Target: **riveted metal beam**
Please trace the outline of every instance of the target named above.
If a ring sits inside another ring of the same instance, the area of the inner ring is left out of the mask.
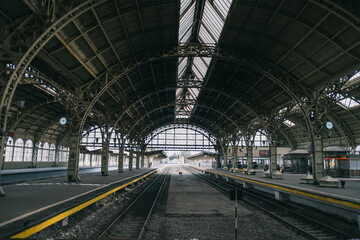
[[[157,111],[162,108],[166,108],[170,106],[160,106],[160,107],[153,109],[145,114],[139,119],[134,123],[132,123],[132,126],[129,131],[129,135],[136,127],[140,127],[137,125],[145,118],[152,114],[152,113]],[[214,108],[206,106],[207,105],[197,105],[201,108],[205,108],[210,109],[230,121],[232,125],[233,125],[237,128],[235,129],[239,129],[239,127],[236,122],[233,121],[230,117],[218,110]],[[175,104],[171,105],[173,106],[177,105]]]
[[[184,129],[189,129],[199,133],[203,135],[215,146],[216,144],[216,140],[215,138],[213,139],[212,140],[211,135],[215,137],[215,135],[206,129],[196,125],[192,124],[182,124],[174,123],[176,124],[171,124],[163,126],[160,127],[156,129],[156,131],[151,133],[151,135],[147,135],[149,136],[145,137],[146,141],[146,145],[155,137],[161,133],[166,131],[168,130],[181,128]]]
[[[9,119],[9,123],[11,123],[9,130],[10,132],[14,132],[19,125],[21,121],[28,117],[37,109],[45,105],[50,104],[57,102],[59,102],[59,99],[48,99],[50,100],[40,102],[26,107],[26,108],[20,115],[15,117],[15,115],[13,118]]]

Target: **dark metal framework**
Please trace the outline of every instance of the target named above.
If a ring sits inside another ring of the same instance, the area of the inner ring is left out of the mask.
[[[214,146],[216,145],[216,139],[213,134],[210,133],[202,128],[201,127],[187,124],[171,124],[162,127],[154,131],[148,136],[145,139],[145,143],[148,148],[155,148],[155,150],[185,150],[183,149],[192,150],[214,150]],[[172,133],[168,133],[173,129]],[[158,137],[161,135],[161,138]],[[180,131],[176,130],[179,129]]]
[[[16,0],[0,2],[0,62],[1,66],[0,99],[1,150],[5,149],[7,133],[64,146],[76,137],[79,143],[83,131],[95,126],[107,124],[129,141],[139,146],[155,130],[176,122],[192,125],[205,129],[216,139],[223,140],[235,132],[246,132],[248,128],[263,129],[272,137],[271,141],[294,148],[314,145],[314,139],[327,145],[342,145],[354,148],[360,144],[360,108],[355,104],[341,105],[343,100],[360,102],[359,81],[350,77],[360,70],[360,4],[355,1],[317,0],[233,1],[216,44],[197,41],[203,23],[201,17],[206,7],[219,1],[201,0],[194,1],[194,15],[188,42],[179,42],[180,1],[165,0],[161,1],[91,0],[83,1]],[[179,58],[189,58],[186,69],[190,69],[196,58],[213,58],[207,67],[206,76],[194,78],[190,72],[178,78]],[[178,105],[191,105],[191,117],[174,121]],[[196,89],[196,98],[176,98],[176,91]],[[331,136],[324,128],[325,121],[331,121],[335,124]],[[70,121],[62,127],[57,120],[64,115]],[[17,104],[18,100],[26,100],[25,107],[21,110]]]

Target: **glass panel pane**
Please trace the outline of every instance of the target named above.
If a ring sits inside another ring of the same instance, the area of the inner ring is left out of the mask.
[[[33,149],[31,148],[25,148],[24,157],[24,161],[27,162],[31,162],[32,160],[32,155]]]
[[[216,8],[218,9],[222,16],[222,18],[226,18],[232,2],[232,0],[214,0],[213,2]]]
[[[205,0],[204,10],[199,20],[200,27],[198,36],[192,36],[197,38],[200,43],[212,44],[216,44],[219,38],[221,33],[232,2],[232,0],[212,0],[214,1]],[[205,77],[212,58],[195,57],[191,66],[189,66],[191,73],[185,69],[188,67],[188,60],[184,61],[181,57],[178,62],[178,80],[181,78],[188,78],[190,82],[189,86],[202,88],[202,82],[194,82],[198,80],[202,81]],[[185,0],[181,0],[180,12],[179,31],[178,39],[179,43],[185,43],[190,39],[192,27],[194,20],[196,1]],[[176,119],[189,118],[194,108],[194,103],[200,93],[195,90],[190,89],[189,91],[184,90],[187,95],[183,94],[184,95],[179,94],[181,90],[176,90],[176,96],[177,102],[175,116]],[[195,74],[195,80],[191,74]]]
[[[195,11],[195,1],[186,12],[180,15],[179,34],[179,41],[184,43],[187,42],[191,33],[191,29],[193,24]],[[180,8],[184,10],[184,8],[182,7]]]

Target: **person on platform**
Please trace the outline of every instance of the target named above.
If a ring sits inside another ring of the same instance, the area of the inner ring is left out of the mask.
[[[266,162],[264,169],[264,171],[267,171],[269,168],[268,164]]]

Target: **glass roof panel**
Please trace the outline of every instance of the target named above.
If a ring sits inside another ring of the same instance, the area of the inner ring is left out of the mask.
[[[356,73],[351,77],[350,78],[346,84],[345,84],[343,88],[346,88],[356,84],[360,82],[360,71]]]
[[[199,21],[200,25],[198,36],[192,36],[192,28],[194,24],[195,11],[197,0],[181,0],[179,30],[179,43],[187,43],[190,39],[197,38],[200,43],[211,44],[216,44],[219,38],[221,33],[232,2],[232,0],[204,0],[205,3],[202,15],[195,21]],[[178,88],[186,86],[182,90],[176,89],[176,99],[177,103],[175,109],[175,118],[189,118],[194,108],[194,105],[200,93],[201,88],[209,66],[211,61],[211,57],[197,57],[189,58],[179,58],[178,65],[178,81],[187,79],[186,85],[182,85],[178,82]],[[195,76],[195,78],[186,71],[188,67]]]
[[[189,118],[191,116],[183,114],[182,115],[178,114],[177,116],[176,114],[176,118],[181,119],[185,118]]]
[[[203,77],[201,73],[195,64],[192,65],[192,70],[193,72],[196,76],[196,78],[201,79],[203,79]]]
[[[208,69],[208,66],[204,61],[202,57],[194,57],[192,69],[194,71],[196,71],[200,73],[200,76],[197,77],[201,78],[204,78]]]
[[[178,65],[178,77],[182,77],[181,76],[184,72],[185,71],[188,60],[188,58],[186,57],[182,57],[184,58],[179,58]]]
[[[232,0],[214,0],[213,2],[215,6],[219,11],[224,19],[225,18],[226,18],[232,2]]]
[[[344,99],[339,100],[338,104],[343,107],[346,108],[346,109],[355,107],[360,105],[359,101],[356,100],[352,98],[348,97],[346,98],[342,98]]]
[[[176,91],[176,98],[178,98],[180,94],[182,94],[183,89],[181,88],[177,88]]]
[[[213,58],[207,57],[202,57],[202,59],[205,63],[208,67],[209,66],[212,59]]]
[[[205,28],[202,23],[199,31],[199,37],[200,42],[205,43],[215,43],[215,40],[209,33]]]
[[[191,99],[190,96],[189,95],[189,99],[190,99],[196,100],[198,96],[199,92],[198,88],[189,88],[189,92],[191,93]]]
[[[182,42],[187,42],[191,34],[191,29],[193,24],[195,11],[195,1],[187,10],[183,15],[181,13],[180,17],[179,34],[179,41]],[[187,3],[185,0],[184,3]]]
[[[224,22],[220,15],[216,12],[211,4],[207,1],[206,0],[202,22],[204,25],[201,27],[206,27],[216,39],[214,40],[217,42],[220,36],[220,34],[224,24]]]
[[[192,29],[191,26],[187,32],[186,32],[181,40],[182,44],[183,43],[187,42],[190,38],[192,30],[190,29]]]
[[[180,15],[180,17],[189,6],[192,2],[192,0],[181,0],[181,4]]]
[[[357,79],[359,79],[360,77],[360,71],[358,72],[352,76],[349,80],[350,81]]]
[[[285,120],[283,123],[289,127],[291,127],[295,126],[295,122],[294,124],[293,122],[289,120]]]

